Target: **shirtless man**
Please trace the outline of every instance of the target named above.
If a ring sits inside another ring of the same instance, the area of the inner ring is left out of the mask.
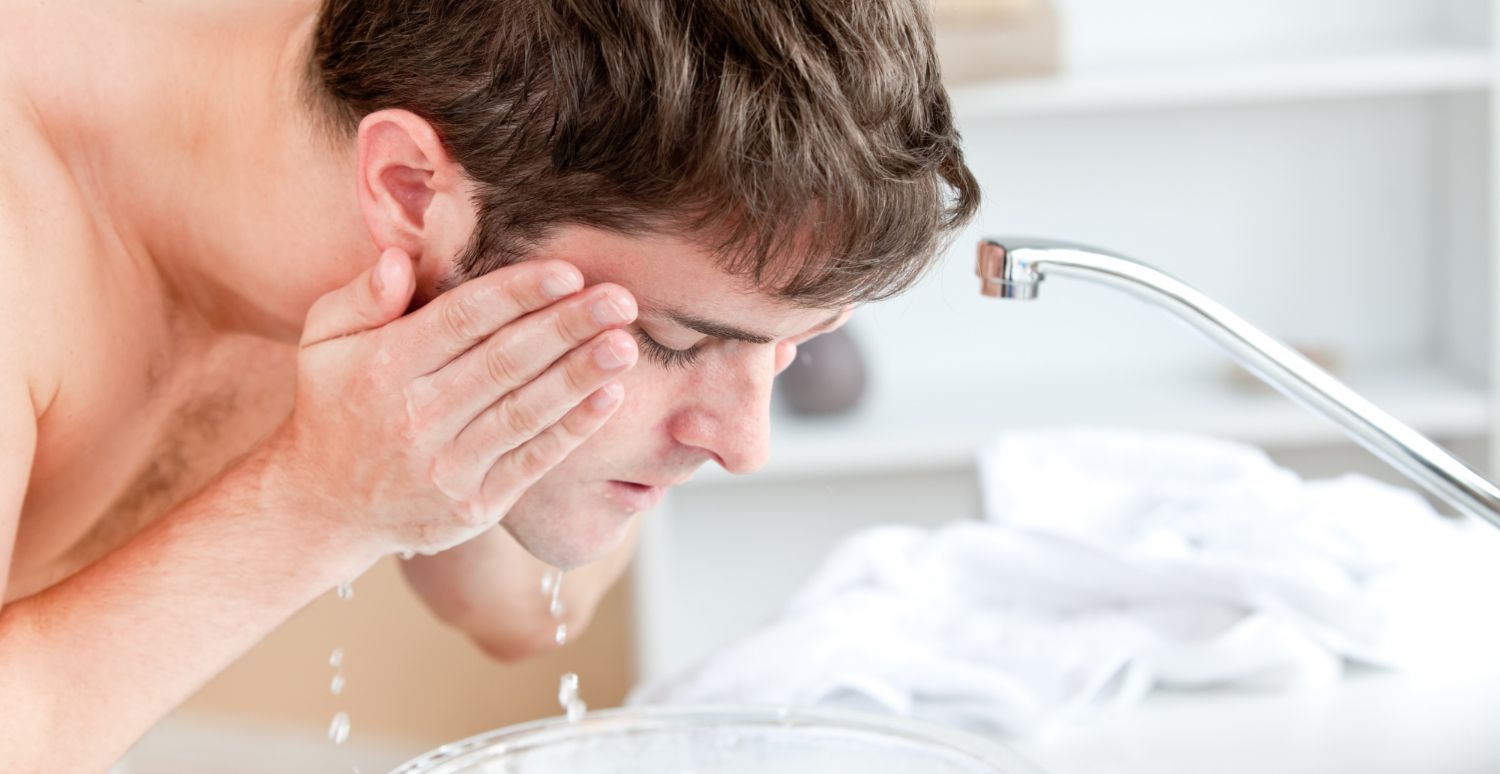
[[[919,0],[326,0],[7,0],[0,14],[0,389],[0,768],[7,772],[103,770],[169,710],[300,607],[390,553],[421,551],[404,572],[433,611],[501,659],[548,648],[551,628],[534,584],[543,566],[586,567],[568,579],[570,626],[576,631],[625,561],[632,518],[705,461],[748,473],[767,456],[769,387],[802,340],[838,325],[855,304],[904,289],[976,206],[977,190],[959,152]]]

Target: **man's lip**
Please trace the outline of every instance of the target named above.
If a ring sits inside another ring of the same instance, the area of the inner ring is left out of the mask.
[[[633,486],[646,487],[650,487],[665,490],[674,488],[689,480],[686,478],[664,483],[618,479],[620,480],[613,480],[612,483],[628,484]]]
[[[611,480],[611,498],[631,511],[644,511],[653,508],[659,504],[666,491],[666,487],[636,482],[617,480]]]

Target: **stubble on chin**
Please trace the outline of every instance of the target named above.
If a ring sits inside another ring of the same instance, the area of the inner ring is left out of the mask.
[[[506,516],[500,523],[518,544],[535,558],[560,569],[569,570],[602,559],[616,549],[627,533],[630,519],[639,518],[638,514],[623,518],[618,514],[591,510],[583,503],[558,503],[542,507],[519,507]]]

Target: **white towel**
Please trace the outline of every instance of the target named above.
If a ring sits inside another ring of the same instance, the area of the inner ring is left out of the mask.
[[[875,528],[855,535],[835,549],[815,576],[771,625],[683,674],[640,687],[633,703],[742,703],[853,706],[880,709],[1008,736],[1029,736],[1111,706],[1134,703],[1155,686],[1194,687],[1232,685],[1278,688],[1335,681],[1347,660],[1388,667],[1444,655],[1475,616],[1476,587],[1496,588],[1500,532],[1439,516],[1416,494],[1357,476],[1304,483],[1253,448],[1214,439],[1110,430],[1072,429],[1010,433],[982,452],[980,468],[987,520],[958,522],[934,531],[908,527]]]

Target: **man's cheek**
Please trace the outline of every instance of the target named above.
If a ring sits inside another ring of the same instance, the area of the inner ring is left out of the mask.
[[[636,365],[618,379],[626,391],[622,404],[605,426],[625,426],[654,414],[659,414],[677,389],[673,374],[665,373],[662,368],[643,357]]]
[[[625,394],[621,405],[570,457],[579,460],[590,458],[595,455],[608,456],[612,450],[629,445],[632,439],[640,434],[640,428],[648,425],[647,419],[656,409],[650,399],[652,394],[644,385],[632,383],[627,375],[619,380],[624,388]]]

